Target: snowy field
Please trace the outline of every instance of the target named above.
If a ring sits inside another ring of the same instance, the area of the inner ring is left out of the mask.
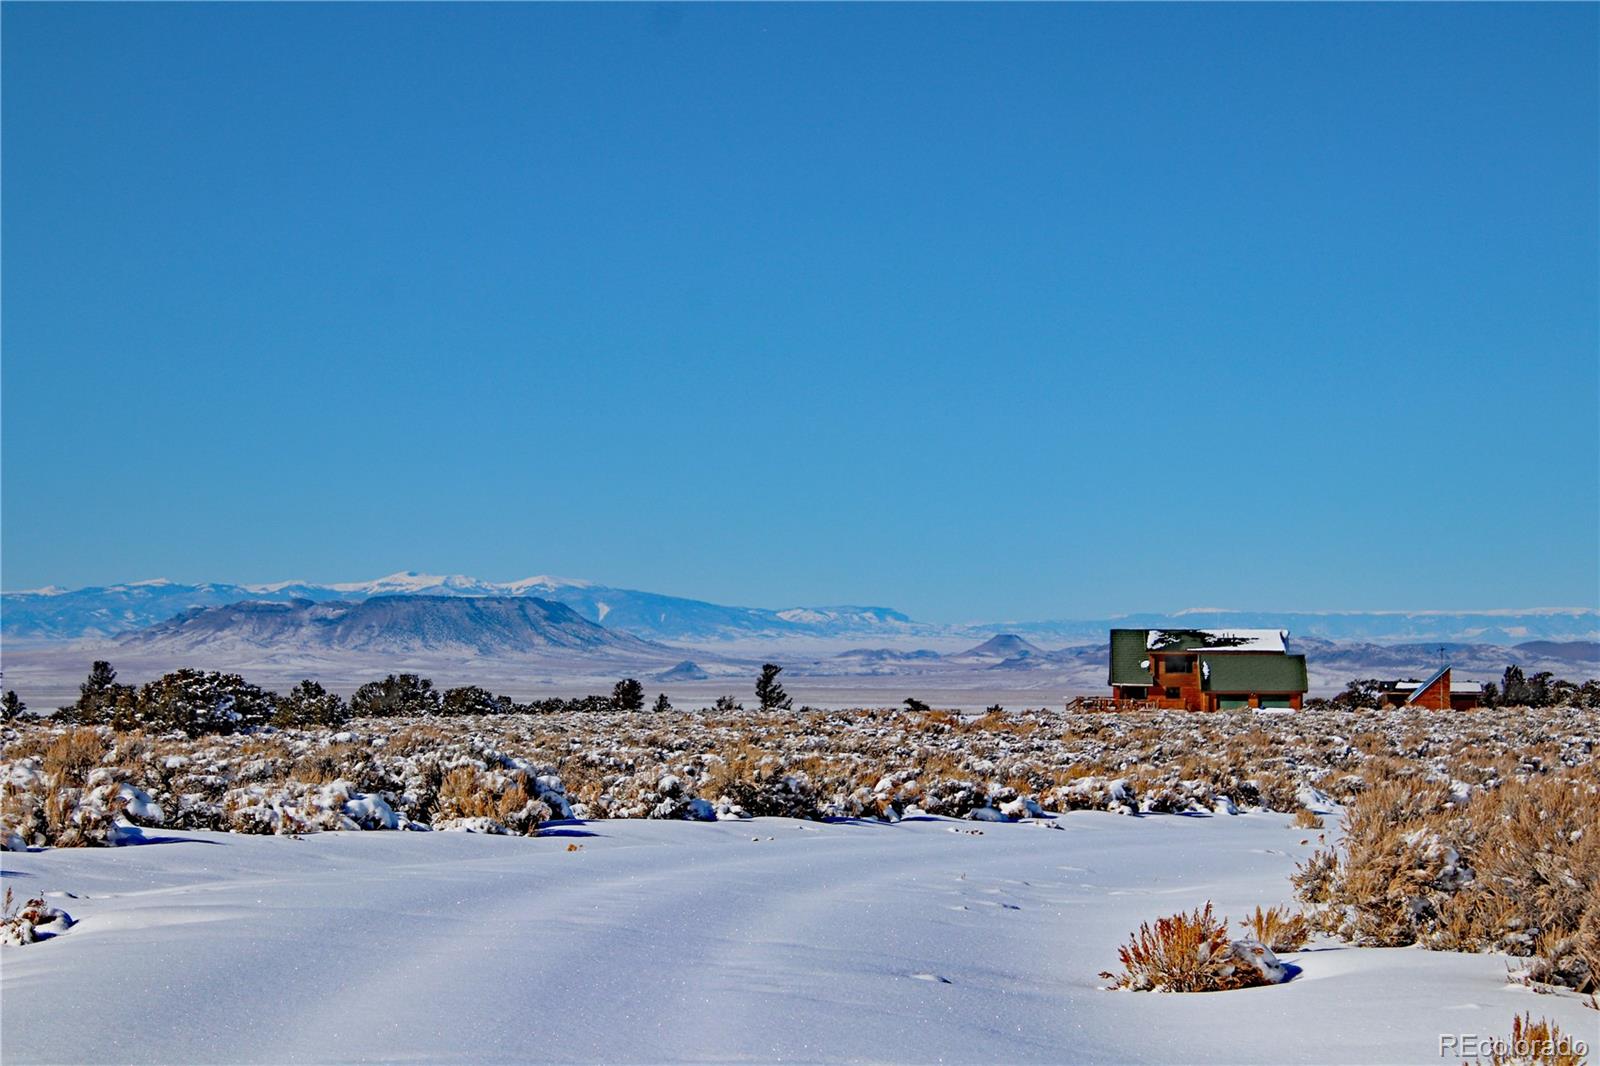
[[[1515,1012],[1547,1016],[1594,1047],[1600,1016],[1568,992],[1540,995],[1507,983],[1504,957],[1320,944],[1284,958],[1300,970],[1287,985],[1188,996],[1105,991],[1098,975],[1139,922],[1212,901],[1235,920],[1255,906],[1292,902],[1288,874],[1317,841],[1282,815],[1124,817],[1078,812],[1014,825],[915,817],[896,824],[762,819],[718,822],[628,821],[552,824],[535,838],[439,833],[320,833],[303,839],[152,830],[146,846],[4,853],[4,883],[22,897],[40,894],[79,920],[69,931],[32,945],[0,947],[0,1059],[21,1062],[645,1061],[935,1061],[1309,1063],[1439,1062],[1441,1034],[1505,1035]]]

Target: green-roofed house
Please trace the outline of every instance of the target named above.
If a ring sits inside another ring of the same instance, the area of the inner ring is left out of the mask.
[[[1114,699],[1167,709],[1220,710],[1250,707],[1300,709],[1309,684],[1304,654],[1289,654],[1286,630],[1113,629],[1110,633],[1110,682]]]

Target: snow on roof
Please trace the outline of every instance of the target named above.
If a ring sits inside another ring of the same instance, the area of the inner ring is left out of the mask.
[[[1207,651],[1255,651],[1286,652],[1288,631],[1275,629],[1197,629],[1167,630],[1153,629],[1147,632],[1146,649],[1158,649],[1188,643],[1183,638],[1199,635],[1202,639],[1193,643]]]

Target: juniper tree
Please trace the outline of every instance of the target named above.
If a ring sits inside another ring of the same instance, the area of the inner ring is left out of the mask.
[[[10,722],[19,719],[26,711],[26,705],[18,696],[14,690],[7,690],[0,699],[0,720]]]
[[[908,697],[904,702],[906,707],[909,712],[918,713],[923,713],[930,710],[929,704],[915,697]]]
[[[617,683],[613,690],[612,697],[612,702],[616,710],[628,712],[634,712],[642,710],[644,703],[644,691],[641,683],[635,679],[625,678]]]
[[[439,714],[441,707],[441,697],[430,679],[422,678],[415,674],[404,673],[399,675],[390,675],[382,681],[364,684],[351,696],[350,707],[352,715],[360,717],[373,716],[402,716],[413,717]]]
[[[1526,682],[1523,672],[1519,666],[1511,665],[1505,669],[1500,690],[1502,700],[1505,705],[1510,706],[1526,702]]]
[[[484,715],[508,713],[513,709],[512,701],[505,697],[495,695],[479,686],[463,686],[447,690],[443,695],[441,713],[448,715]]]
[[[80,686],[80,698],[73,704],[60,710],[62,720],[90,724],[105,722],[110,719],[114,706],[119,703],[131,701],[134,695],[133,686],[116,683],[117,674],[108,661],[96,660],[92,665],[88,677]]]
[[[777,675],[782,672],[782,667],[771,663],[767,663],[762,666],[760,675],[755,683],[755,694],[762,712],[767,713],[778,710],[788,710],[792,708],[792,700],[777,680]]]
[[[656,713],[663,713],[670,712],[673,708],[665,692],[659,694],[653,706],[652,710]]]
[[[308,679],[299,683],[285,696],[279,699],[272,723],[281,728],[334,728],[344,724],[350,717],[349,708],[337,694],[327,692],[321,684]]]
[[[1376,679],[1359,679],[1348,682],[1346,688],[1330,701],[1336,706],[1348,709],[1374,709],[1381,706],[1384,690],[1382,681]]]

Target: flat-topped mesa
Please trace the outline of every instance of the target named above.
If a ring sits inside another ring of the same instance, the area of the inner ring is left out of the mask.
[[[1113,699],[1164,709],[1183,709],[1201,711],[1253,708],[1300,709],[1309,685],[1305,655],[1288,652],[1288,630],[1278,629],[1111,629],[1110,634],[1110,682]]]

